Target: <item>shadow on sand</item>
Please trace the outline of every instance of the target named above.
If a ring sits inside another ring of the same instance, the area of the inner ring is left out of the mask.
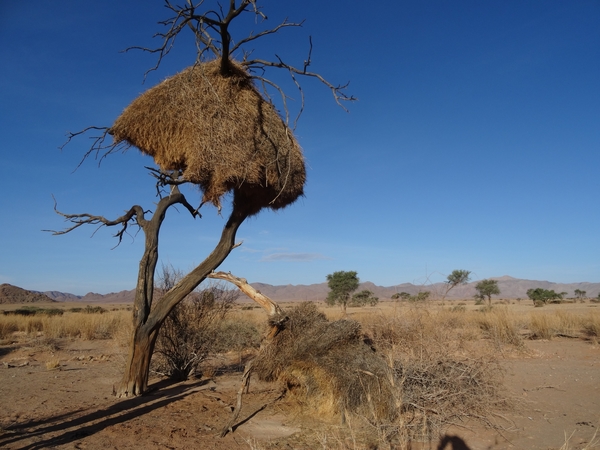
[[[96,409],[84,415],[80,415],[84,410],[71,411],[67,413],[8,427],[4,430],[4,434],[0,438],[0,448],[20,441],[38,438],[36,442],[20,446],[21,449],[42,449],[67,444],[87,436],[92,435],[108,427],[125,422],[148,413],[182,399],[195,392],[201,387],[208,383],[207,379],[188,384],[177,383],[169,380],[164,380],[152,385],[151,390],[146,395],[123,400],[102,409]],[[52,437],[46,437],[45,435],[57,432],[61,433]]]

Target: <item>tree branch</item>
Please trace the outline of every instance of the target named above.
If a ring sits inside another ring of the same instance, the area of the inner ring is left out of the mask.
[[[117,247],[121,243],[123,236],[126,232],[130,221],[135,221],[136,224],[142,228],[146,227],[149,222],[145,218],[145,214],[152,211],[147,210],[143,210],[141,206],[137,205],[132,206],[125,214],[113,220],[108,219],[103,216],[92,215],[88,213],[72,214],[67,214],[62,212],[57,209],[57,202],[53,195],[54,203],[54,211],[61,216],[67,221],[72,223],[73,225],[63,230],[41,230],[55,235],[64,235],[78,228],[83,225],[95,225],[108,227],[120,225],[123,227],[113,236],[118,238],[118,242]],[[194,218],[199,216],[198,209],[193,207],[179,190],[178,186],[174,185],[169,196],[161,199],[158,205],[155,214],[164,214],[169,207],[178,203],[183,205],[190,213]]]
[[[347,94],[343,91],[348,87],[349,83],[342,85],[334,85],[328,81],[320,74],[313,72],[309,72],[305,69],[310,65],[310,60],[305,61],[303,69],[299,69],[286,63],[277,56],[278,62],[269,61],[260,59],[255,59],[247,61],[243,61],[242,64],[250,69],[259,69],[264,70],[265,67],[271,67],[285,69],[289,71],[291,75],[296,74],[316,78],[331,90],[336,103],[346,111],[348,111],[346,107],[340,102],[353,101],[357,101],[356,97]],[[294,80],[297,85],[299,84]]]
[[[304,19],[301,23],[288,22],[286,17],[283,22],[271,29],[265,30],[260,32],[255,35],[251,32],[249,36],[241,40],[236,44],[232,47],[230,53],[233,53],[247,43],[255,40],[267,35],[277,33],[281,29],[287,27],[300,27],[304,24]]]
[[[102,133],[98,136],[91,136],[90,138],[93,142],[76,167],[74,171],[78,169],[89,156],[95,153],[96,160],[101,152],[103,156],[100,156],[98,164],[100,164],[104,158],[118,150],[126,150],[131,146],[124,141],[119,143],[105,144],[106,137],[112,133],[109,127],[103,127],[91,126],[77,132],[67,132],[67,140],[58,148],[62,151],[66,145],[70,143],[72,139],[86,133],[91,130],[102,130]]]
[[[74,224],[62,231],[52,230],[41,230],[57,235],[61,235],[66,234],[78,228],[83,225],[90,225],[108,226],[106,227],[121,225],[121,229],[113,236],[118,238],[118,242],[117,247],[121,243],[123,236],[126,232],[130,221],[135,220],[138,225],[142,227],[145,222],[144,214],[149,211],[144,211],[140,206],[136,205],[132,206],[125,214],[113,220],[109,220],[102,216],[98,216],[87,213],[75,214],[67,214],[63,213],[57,209],[57,203],[53,196],[54,202],[54,211],[61,216],[67,221]]]
[[[163,33],[157,33],[153,36],[163,39],[161,45],[155,48],[136,46],[127,48],[125,51],[136,49],[159,55],[156,64],[144,73],[144,80],[149,72],[158,69],[164,57],[171,51],[176,38],[183,29],[190,28],[195,36],[197,50],[196,61],[200,63],[208,52],[221,60],[221,73],[225,75],[228,73],[233,53],[243,49],[244,55],[242,64],[250,70],[264,70],[268,67],[287,70],[300,92],[301,102],[300,110],[294,121],[294,128],[304,109],[304,93],[296,76],[300,75],[315,78],[330,89],[336,103],[346,111],[348,111],[343,102],[356,101],[355,97],[346,93],[348,83],[343,85],[335,85],[316,72],[311,72],[307,70],[311,63],[312,47],[312,40],[309,36],[309,49],[307,58],[303,62],[302,68],[298,68],[283,61],[279,56],[275,55],[275,61],[260,59],[248,59],[249,52],[244,49],[248,44],[268,35],[274,34],[285,28],[302,26],[304,22],[289,22],[287,18],[273,28],[268,28],[258,32],[251,31],[248,36],[233,44],[229,29],[232,21],[244,12],[251,12],[265,22],[267,17],[258,5],[258,0],[239,0],[228,0],[226,9],[218,2],[219,10],[209,9],[199,12],[200,7],[204,6],[205,0],[188,0],[184,6],[171,4],[170,0],[165,0],[165,5],[174,15],[170,18],[158,23],[169,28]],[[253,76],[259,81],[275,87],[283,96],[286,122],[289,124],[289,112],[285,94],[281,88],[263,76]],[[268,97],[268,93],[263,89],[264,94]]]
[[[230,282],[238,287],[241,291],[258,304],[268,313],[269,317],[274,317],[282,314],[282,311],[278,304],[248,284],[246,279],[240,278],[235,276],[230,273],[220,272],[213,272],[206,276],[208,278],[224,280]]]

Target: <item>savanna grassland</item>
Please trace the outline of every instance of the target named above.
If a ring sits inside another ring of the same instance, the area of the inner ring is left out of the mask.
[[[600,448],[596,431],[600,423],[600,307],[591,301],[554,304],[535,309],[531,302],[510,300],[494,303],[491,308],[455,300],[420,303],[381,302],[375,307],[348,308],[349,319],[359,322],[366,341],[387,364],[394,389],[388,400],[399,414],[386,420],[373,420],[368,411],[343,416],[318,408],[303,389],[285,389],[281,382],[266,382],[253,378],[233,433],[221,438],[217,434],[231,416],[244,364],[256,354],[267,323],[264,311],[247,303],[235,305],[215,328],[218,337],[211,345],[217,352],[204,358],[187,381],[175,382],[160,375],[160,355],[156,359],[151,392],[141,397],[123,400],[111,396],[113,385],[118,382],[126,356],[132,315],[125,305],[79,305],[60,303],[25,308],[21,305],[3,306],[12,313],[0,315],[0,445],[4,448],[239,448],[260,449],[283,448],[301,449],[424,448],[449,449],[583,449]],[[320,307],[330,321],[346,319],[339,309]],[[287,311],[296,304],[282,304]]]

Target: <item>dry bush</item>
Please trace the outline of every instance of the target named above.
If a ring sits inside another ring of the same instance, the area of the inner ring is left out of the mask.
[[[495,348],[477,340],[481,333],[479,325],[471,316],[480,316],[478,312],[468,314],[464,312],[443,310],[433,312],[423,308],[410,308],[393,314],[382,314],[371,320],[366,328],[373,339],[375,346],[385,350],[394,369],[395,383],[401,396],[402,413],[396,422],[379,428],[379,433],[384,433],[390,439],[400,439],[403,433],[410,439],[429,440],[438,435],[445,427],[463,420],[476,419],[488,425],[492,425],[490,411],[506,403],[500,395],[502,372]]]
[[[206,359],[210,352],[214,352],[215,345],[221,340],[219,333],[221,323],[239,295],[237,290],[226,290],[216,283],[199,292],[194,292],[174,308],[164,322],[159,332],[155,349],[156,356],[153,361],[153,370],[174,379],[185,380],[196,372],[199,364]]]
[[[227,319],[222,321],[217,325],[217,329],[215,335],[215,340],[210,351],[214,353],[226,353],[232,351],[240,352],[247,349],[257,349],[260,345],[262,338],[262,334],[257,326],[249,321],[244,321]]]
[[[489,412],[507,404],[500,394],[502,370],[498,360],[490,353],[473,358],[462,355],[435,352],[420,359],[404,358],[395,362],[396,375],[398,379],[398,385],[402,392],[402,406],[404,426],[409,430],[413,439],[430,440],[436,436],[448,425],[471,419],[481,420],[487,425],[491,424]]]

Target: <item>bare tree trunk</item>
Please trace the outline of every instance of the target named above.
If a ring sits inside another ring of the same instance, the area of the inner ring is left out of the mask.
[[[136,396],[141,395],[147,391],[149,370],[151,358],[158,333],[158,331],[148,333],[142,328],[134,330],[131,342],[127,366],[118,390],[114,393],[119,396]]]
[[[172,309],[189,294],[213,271],[221,264],[235,246],[235,237],[237,230],[251,211],[246,207],[235,202],[231,215],[222,232],[220,240],[211,254],[198,266],[181,280],[152,306],[152,300],[154,285],[154,271],[158,258],[158,236],[164,215],[170,204],[161,205],[162,199],[151,221],[140,223],[146,234],[146,248],[140,264],[133,315],[134,329],[125,371],[122,379],[115,391],[117,397],[127,397],[141,395],[147,390],[150,365],[153,350],[160,327]]]

